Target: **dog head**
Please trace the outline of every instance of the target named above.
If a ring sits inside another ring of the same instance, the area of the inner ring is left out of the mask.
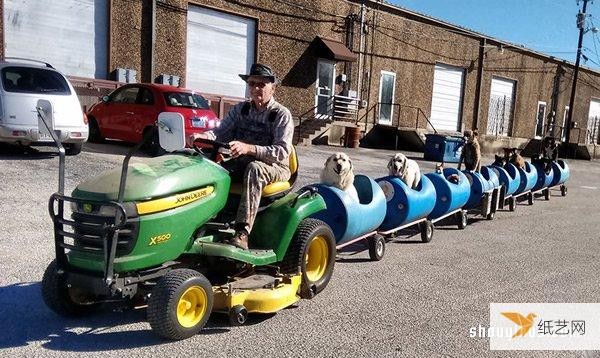
[[[404,154],[400,153],[396,153],[389,161],[387,167],[390,175],[399,177],[402,176],[406,168],[407,162],[407,158]]]
[[[436,164],[436,168],[435,169],[436,173],[441,173],[439,174],[443,173],[444,167],[444,163],[438,163],[440,164]]]
[[[347,154],[340,152],[332,154],[326,161],[321,176],[321,181],[325,184],[336,186],[341,189],[345,189],[348,185],[352,185],[354,176],[352,163]]]
[[[503,166],[506,164],[506,160],[505,157],[501,156],[500,156],[496,154],[495,156],[495,160],[492,165]]]
[[[467,130],[465,131],[464,132],[464,139],[466,143],[471,143],[475,141],[477,141],[478,132],[475,130]]]

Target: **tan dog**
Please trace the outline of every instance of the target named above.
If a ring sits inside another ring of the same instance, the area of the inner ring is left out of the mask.
[[[345,153],[339,152],[331,155],[326,161],[320,176],[321,183],[338,188],[348,193],[353,198],[358,201],[358,194],[353,184],[354,178],[353,168],[351,160]]]
[[[417,187],[421,179],[421,175],[418,163],[415,161],[407,158],[404,154],[400,153],[396,153],[389,161],[387,166],[389,173],[389,175],[398,177],[409,187],[413,189]]]
[[[479,172],[481,167],[481,152],[480,145],[478,141],[478,132],[475,130],[472,131],[468,130],[464,132],[464,137],[465,143],[462,150],[461,156],[459,162],[458,167],[459,171],[461,167],[461,163],[464,163],[466,170]]]

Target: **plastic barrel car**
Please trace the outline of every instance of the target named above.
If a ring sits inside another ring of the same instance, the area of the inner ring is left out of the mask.
[[[466,212],[461,209],[469,199],[470,193],[470,187],[469,182],[465,175],[457,169],[451,168],[445,168],[442,173],[437,172],[425,174],[431,181],[435,188],[437,197],[436,203],[432,211],[427,217],[434,223],[456,213],[459,228],[464,229],[467,224]]]
[[[387,176],[375,180],[384,192],[387,202],[387,209],[384,221],[379,228],[379,232],[385,235],[391,234],[399,230],[413,225],[418,224],[421,232],[421,238],[423,242],[429,242],[433,234],[433,224],[427,218],[435,206],[436,198],[436,192],[432,182],[427,176],[423,175],[419,183],[414,189],[408,187],[400,178],[393,176]]]
[[[311,215],[312,218],[318,219],[328,224],[331,228],[336,239],[337,248],[340,249],[354,242],[368,238],[371,258],[375,260],[381,259],[385,248],[385,243],[382,237],[375,232],[384,220],[386,211],[386,200],[383,192],[374,180],[364,175],[355,175],[354,180],[354,186],[358,194],[358,201],[346,192],[335,187],[321,184],[313,185],[324,200],[327,208]]]
[[[562,160],[559,160],[552,163],[553,179],[549,186],[552,187],[560,185],[561,195],[566,197],[567,192],[567,188],[564,183],[569,179],[570,175],[570,170],[566,162]]]
[[[550,169],[547,173],[545,170],[545,163],[539,162],[533,162],[532,164],[535,169],[537,173],[537,179],[536,183],[532,189],[532,193],[542,192],[546,200],[550,199],[549,198],[549,186],[553,179],[553,171]]]

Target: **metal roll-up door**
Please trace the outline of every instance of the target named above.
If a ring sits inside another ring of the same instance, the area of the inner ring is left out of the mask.
[[[463,92],[464,70],[456,67],[438,64],[435,67],[433,87],[431,113],[430,121],[436,130],[449,131],[461,131],[461,123]]]
[[[241,80],[238,74],[247,73],[255,57],[255,31],[256,25],[254,20],[196,6],[189,6],[187,24],[187,50],[186,87],[208,93],[236,97],[246,97],[246,84]]]
[[[516,82],[508,79],[493,77],[491,86],[487,128],[487,134],[491,135],[508,136],[512,129],[514,93]]]
[[[38,0],[34,1],[12,0],[4,0],[4,22],[5,56],[33,59],[49,63],[65,74],[90,78],[106,79],[107,74],[108,8],[107,0]]]
[[[596,99],[592,99],[590,102],[586,135],[586,144],[596,144],[600,143],[600,100]]]

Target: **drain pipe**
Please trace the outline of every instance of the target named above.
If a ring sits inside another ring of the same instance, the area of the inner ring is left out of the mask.
[[[482,38],[480,41],[479,52],[478,66],[477,73],[477,82],[475,92],[475,102],[472,129],[478,130],[479,119],[481,106],[481,91],[483,79],[484,61],[486,41],[486,38]]]
[[[359,58],[358,83],[357,87],[359,100],[362,100],[362,90],[363,74],[364,70],[363,66],[364,62],[363,56],[364,48],[364,26],[365,4],[363,3],[361,4],[360,19],[360,24],[359,31],[360,35],[359,54]]]
[[[154,54],[155,50],[156,32],[156,0],[152,0],[151,17],[151,35],[150,58],[150,82],[153,83],[155,82],[155,63]]]

